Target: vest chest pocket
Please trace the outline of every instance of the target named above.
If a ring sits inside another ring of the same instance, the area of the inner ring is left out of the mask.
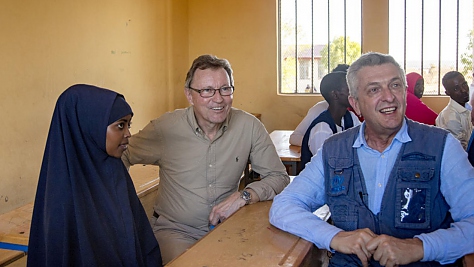
[[[346,158],[329,158],[327,163],[329,172],[326,177],[327,177],[326,181],[326,188],[327,194],[331,197],[342,195],[347,195],[349,187],[349,183],[352,177],[352,169],[353,163],[352,159]]]
[[[353,195],[354,193],[351,187],[351,183],[353,171],[353,163],[352,159],[346,158],[329,158],[327,164],[328,173],[326,175],[326,193],[328,197],[327,201],[331,211],[331,216],[335,226],[348,231],[357,229],[358,223],[358,213],[356,207],[357,203],[353,201]]]
[[[396,190],[395,227],[407,229],[426,229],[430,227],[431,203],[432,185],[434,174],[434,169],[406,168],[398,169],[398,176]]]

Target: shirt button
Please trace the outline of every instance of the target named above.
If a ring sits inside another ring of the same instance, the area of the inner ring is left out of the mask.
[[[383,154],[382,153],[381,158],[385,158],[385,155]]]
[[[380,183],[379,182],[378,187],[382,187],[382,184]]]
[[[212,187],[212,184],[209,184],[209,187]]]
[[[212,168],[212,164],[211,164],[208,166]]]

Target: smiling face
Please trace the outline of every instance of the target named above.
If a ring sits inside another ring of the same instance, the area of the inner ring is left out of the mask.
[[[370,134],[379,137],[393,137],[401,127],[405,113],[406,105],[406,88],[403,81],[404,77],[400,77],[400,73],[397,67],[390,63],[380,65],[374,66],[366,66],[360,69],[357,75],[359,81],[358,86],[358,92],[357,99],[351,96],[349,98],[351,105],[357,113],[362,115],[366,122],[366,138],[370,138]]]
[[[121,158],[123,152],[127,149],[129,141],[130,136],[131,136],[129,128],[130,128],[132,115],[130,114],[114,122],[107,127],[106,140],[106,151],[109,156],[117,158]]]
[[[210,131],[217,131],[222,123],[225,121],[231,109],[233,100],[233,95],[225,96],[221,96],[219,90],[217,90],[213,96],[209,98],[202,98],[199,93],[190,89],[185,89],[185,93],[189,103],[194,106],[194,111],[196,119],[201,129],[207,133]],[[227,72],[222,68],[213,69],[209,68],[207,69],[197,69],[192,80],[191,87],[199,90],[202,89],[217,89],[227,86],[230,86],[230,80]]]

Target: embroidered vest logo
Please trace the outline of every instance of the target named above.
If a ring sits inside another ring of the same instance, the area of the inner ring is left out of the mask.
[[[332,179],[331,188],[331,192],[334,193],[338,193],[342,191],[345,191],[346,187],[342,185],[344,181],[344,179],[343,177],[339,175],[335,175]]]

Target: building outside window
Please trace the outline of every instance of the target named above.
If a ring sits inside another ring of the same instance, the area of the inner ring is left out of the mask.
[[[280,85],[279,93],[286,94],[312,94],[319,93],[319,85],[322,77],[339,64],[350,64],[361,55],[361,0],[279,0],[279,57]]]
[[[445,95],[441,80],[445,73],[454,70],[462,72],[469,84],[472,84],[473,72],[473,12],[473,0],[389,0],[389,52],[401,65],[407,73],[416,72],[424,76],[425,86],[424,95]]]
[[[322,78],[336,66],[341,63],[350,64],[361,55],[362,18],[361,0],[279,0],[279,94],[319,94],[319,84]],[[425,79],[425,95],[444,95],[441,80],[444,74],[452,69],[463,73],[468,83],[473,84],[473,32],[474,18],[473,0],[389,0],[389,52],[407,72],[419,72]]]

